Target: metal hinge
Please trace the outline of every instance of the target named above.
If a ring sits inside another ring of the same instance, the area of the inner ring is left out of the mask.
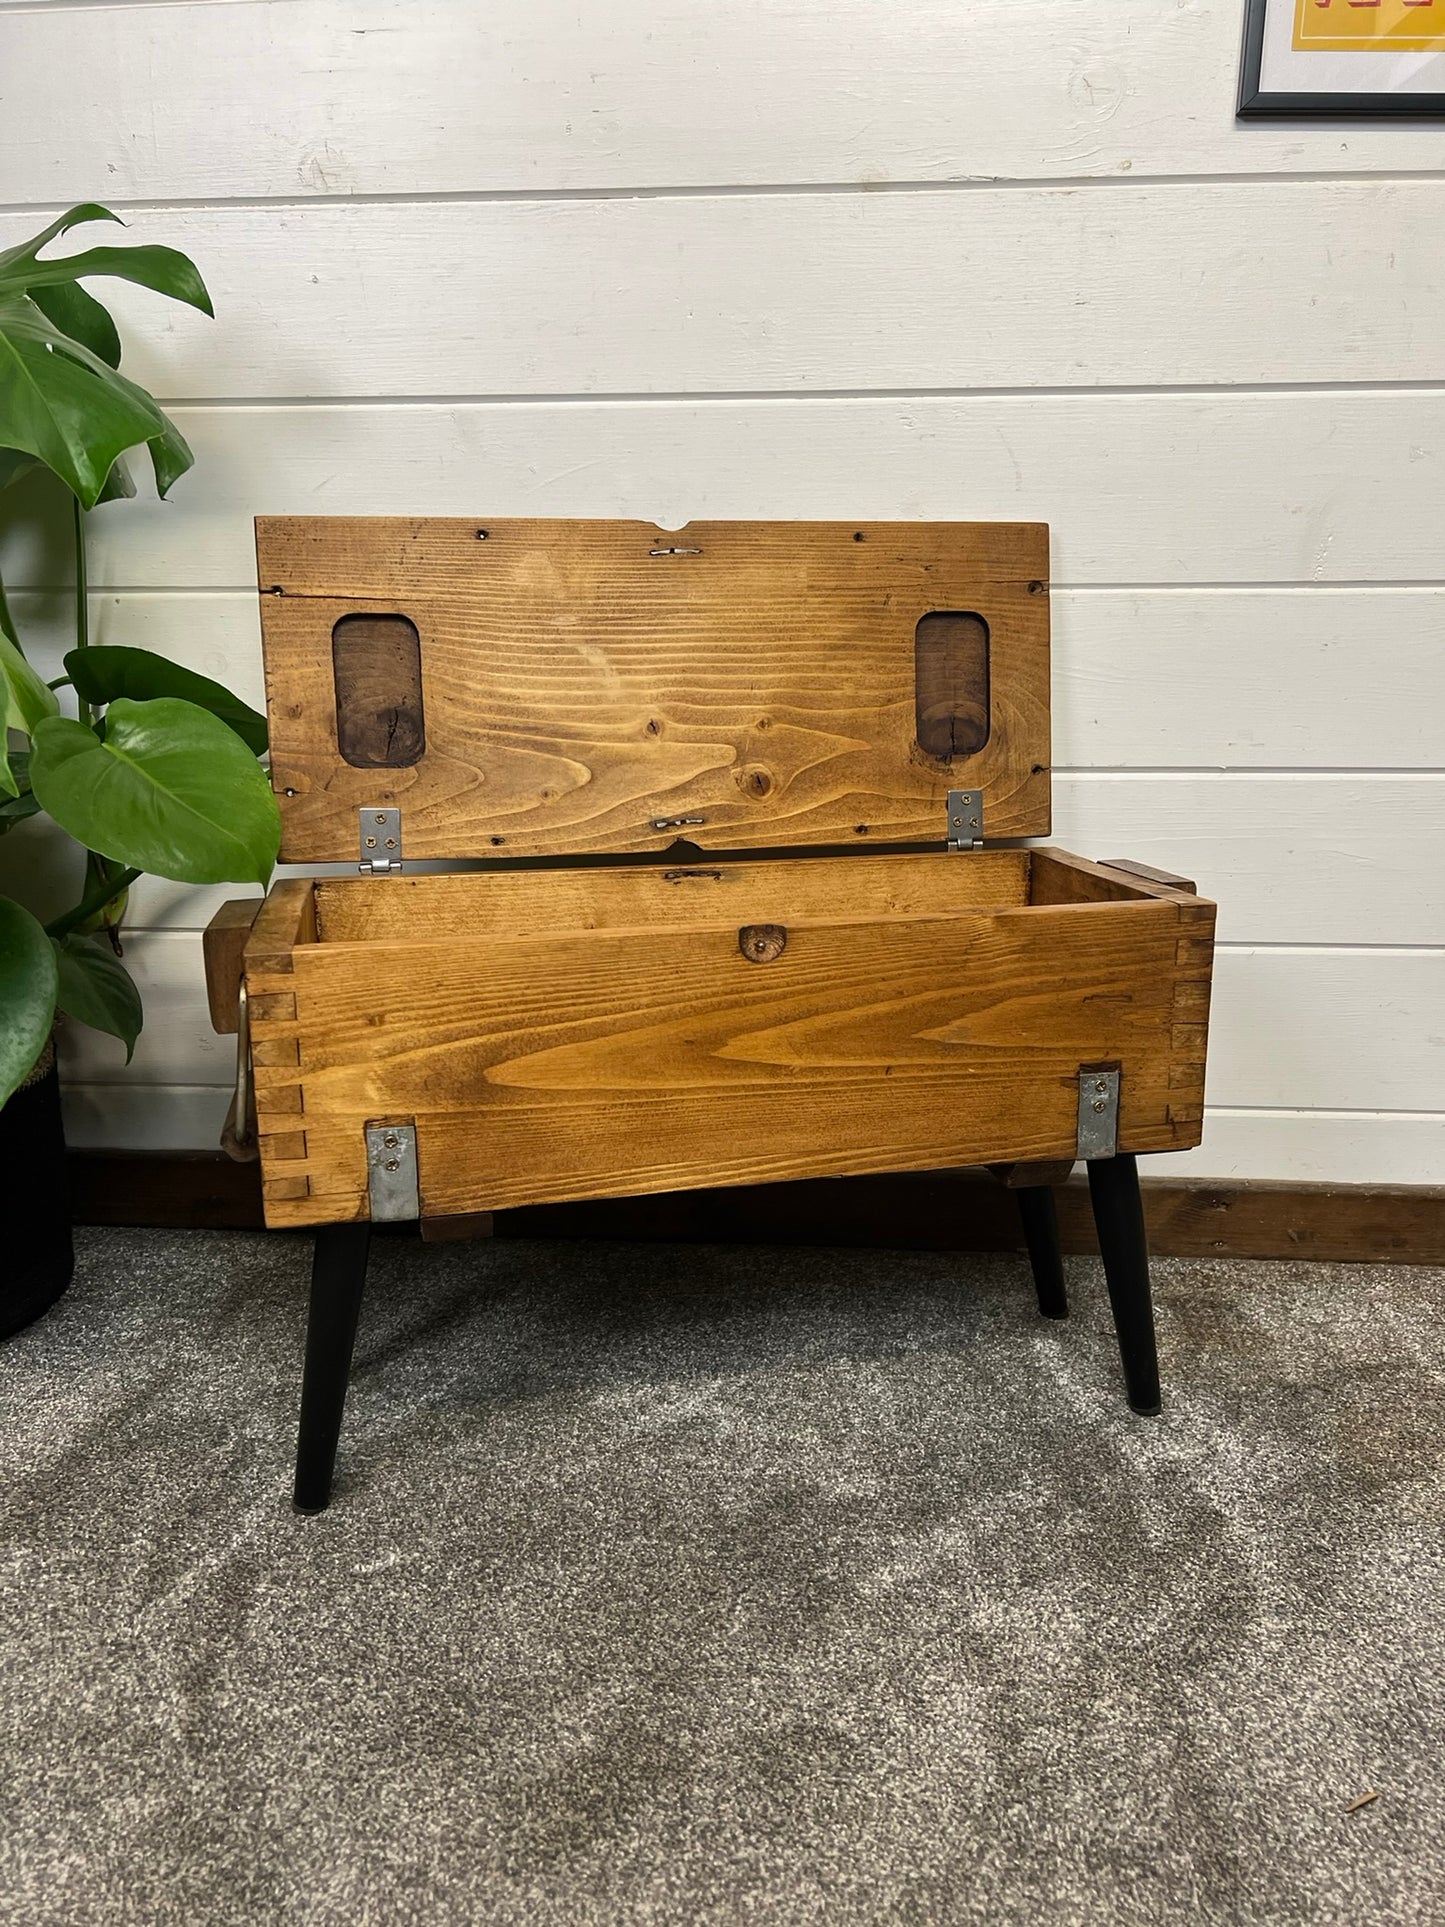
[[[372,1222],[415,1220],[420,1217],[418,1162],[416,1129],[414,1124],[368,1124],[365,1129],[370,1215]]]
[[[359,810],[359,871],[364,874],[381,874],[401,870],[402,830],[400,808],[367,807]]]
[[[1081,1067],[1078,1083],[1077,1139],[1076,1154],[1080,1160],[1111,1158],[1117,1154],[1118,1118],[1121,1073],[1119,1067]]]
[[[949,790],[947,800],[947,846],[949,850],[966,850],[981,846],[983,842],[983,792],[977,789],[964,790]]]

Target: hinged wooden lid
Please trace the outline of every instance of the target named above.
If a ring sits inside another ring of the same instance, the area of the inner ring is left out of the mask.
[[[257,540],[274,785],[281,805],[284,861],[311,862],[354,858],[361,808],[399,806],[405,858],[655,852],[682,837],[709,850],[944,839],[948,790],[981,790],[987,840],[1049,832],[1048,529],[1038,524],[704,523],[673,533],[627,521],[259,518]]]

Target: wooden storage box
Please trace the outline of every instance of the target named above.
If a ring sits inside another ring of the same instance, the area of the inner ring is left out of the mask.
[[[393,1215],[457,1221],[502,1206],[791,1178],[985,1163],[1041,1166],[1192,1147],[1200,1138],[1214,910],[1186,882],[1046,849],[991,846],[1049,831],[1048,531],[1040,525],[695,524],[675,536],[632,522],[262,519],[257,541],[273,762],[286,862],[352,865],[351,875],[276,884],[244,940],[243,979],[267,1223],[332,1227]],[[214,996],[225,1018],[236,929],[216,931]],[[433,859],[470,870],[418,874]]]

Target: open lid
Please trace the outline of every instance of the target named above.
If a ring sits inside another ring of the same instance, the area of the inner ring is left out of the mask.
[[[670,533],[633,521],[260,517],[256,524],[272,767],[283,822],[282,860],[302,863],[356,858],[360,810],[400,807],[402,855],[419,859],[659,851],[681,838],[710,850],[944,840],[948,791],[981,791],[985,838],[1046,835],[1050,824],[1047,526],[1036,524],[713,522]]]

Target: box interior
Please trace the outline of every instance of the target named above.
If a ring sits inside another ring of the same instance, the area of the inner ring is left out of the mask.
[[[328,944],[484,937],[520,940],[563,931],[710,928],[764,923],[790,925],[941,917],[1044,905],[1147,901],[1160,891],[1048,850],[994,850],[719,860],[705,856],[659,863],[322,880],[315,884],[316,940]]]

